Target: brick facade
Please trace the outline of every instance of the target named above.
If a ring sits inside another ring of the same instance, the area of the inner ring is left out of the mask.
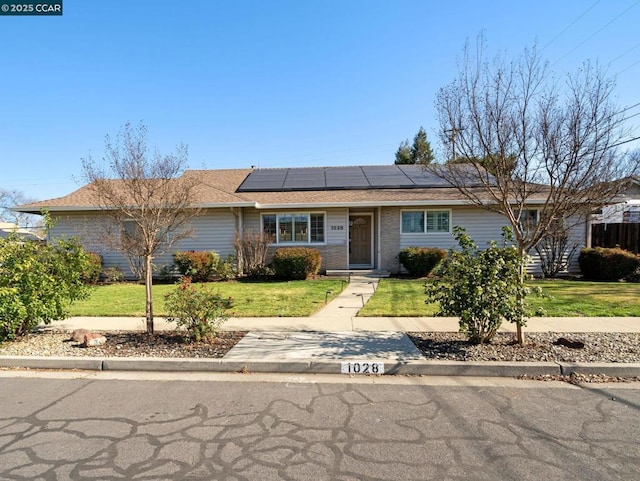
[[[319,251],[322,257],[322,263],[320,269],[320,273],[324,273],[327,269],[331,270],[334,269],[338,270],[347,268],[347,250],[345,245],[306,245],[302,247],[307,247],[315,249]],[[271,246],[268,251],[266,262],[269,263],[271,262],[276,249],[283,248],[287,248],[284,246]]]
[[[380,260],[381,264],[378,268],[388,270],[393,273],[398,273],[400,270],[400,265],[397,257],[400,249],[400,224],[401,212],[400,207],[381,207],[380,210]]]

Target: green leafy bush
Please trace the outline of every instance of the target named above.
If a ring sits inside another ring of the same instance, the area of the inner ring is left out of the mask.
[[[612,281],[619,280],[631,275],[637,270],[640,265],[640,259],[637,255],[619,248],[610,248],[597,247],[582,249],[578,260],[583,276],[587,279],[603,281]]]
[[[183,251],[174,254],[174,261],[180,273],[184,276],[188,276],[195,282],[204,282],[216,279],[229,279],[235,277],[235,270],[233,266],[233,259],[222,260],[216,252],[208,251]]]
[[[439,305],[438,315],[455,316],[460,318],[460,330],[474,343],[490,342],[504,320],[511,322],[521,322],[527,314],[524,300],[529,291],[524,285],[522,273],[524,268],[524,259],[520,256],[516,247],[507,245],[512,241],[511,231],[507,228],[503,229],[503,246],[498,246],[493,240],[487,249],[480,250],[463,228],[455,227],[454,234],[460,249],[450,251],[448,256],[436,269],[434,273],[438,276],[434,282],[426,283],[425,288],[429,303],[437,301]]]
[[[114,267],[109,267],[104,269],[102,273],[105,281],[109,283],[116,283],[124,281],[124,275],[121,269],[116,266],[112,266]]]
[[[401,250],[398,256],[400,262],[407,271],[414,277],[424,277],[430,274],[431,272],[438,264],[442,260],[446,257],[446,251],[440,248],[426,247],[408,247]]]
[[[303,280],[315,275],[319,272],[322,260],[320,252],[316,249],[303,247],[293,247],[289,248],[283,248],[276,250],[273,259],[273,266],[276,276],[288,280]]]
[[[224,260],[220,259],[216,267],[215,274],[216,277],[222,280],[226,280],[233,279],[237,277],[237,260],[234,255],[230,255]]]
[[[95,260],[74,240],[60,240],[45,244],[35,241],[27,241],[10,236],[0,240],[0,341],[13,339],[31,331],[40,324],[47,324],[67,317],[69,306],[73,301],[86,298],[90,289],[85,283],[83,277]]]
[[[228,310],[232,308],[233,302],[231,297],[225,298],[214,292],[205,286],[196,286],[192,284],[190,278],[184,277],[179,285],[165,296],[165,308],[168,313],[167,319],[171,322],[175,322],[178,326],[186,329],[191,340],[198,341],[215,337],[219,328],[229,317]]]
[[[82,278],[85,283],[91,284],[95,284],[99,281],[102,270],[103,260],[101,256],[95,253],[87,252],[88,260],[87,264],[82,274]]]

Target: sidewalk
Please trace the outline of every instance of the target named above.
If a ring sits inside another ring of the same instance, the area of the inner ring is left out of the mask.
[[[404,333],[416,331],[458,332],[458,318],[420,317],[392,318],[386,317],[360,318],[357,313],[373,294],[379,279],[353,276],[344,291],[319,311],[310,317],[282,318],[231,318],[221,329],[231,331],[250,331],[247,335],[221,359],[63,358],[35,358],[0,356],[0,366],[17,366],[33,368],[119,370],[264,372],[311,373],[341,373],[347,364],[374,365],[388,374],[496,376],[541,375],[567,374],[571,372],[592,373],[604,373],[613,376],[640,376],[640,364],[586,364],[556,363],[427,361]],[[532,318],[527,324],[525,332],[623,332],[640,333],[640,318]],[[72,330],[80,328],[97,331],[128,330],[145,330],[145,318],[112,317],[107,318],[75,317],[53,323],[50,327],[56,330]],[[176,326],[161,318],[155,318],[155,330],[174,330]],[[504,323],[501,332],[515,332],[515,326]]]

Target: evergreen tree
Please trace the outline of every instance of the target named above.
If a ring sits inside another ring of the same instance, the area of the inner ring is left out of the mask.
[[[427,134],[423,127],[420,127],[419,132],[415,135],[412,146],[407,139],[401,143],[395,155],[395,164],[419,164],[426,165],[430,163],[434,160],[433,152],[430,143],[427,139]]]
[[[400,145],[395,155],[395,164],[412,164],[414,163],[413,159],[412,150],[408,140],[404,140]]]
[[[411,150],[411,155],[412,163],[426,165],[430,163],[434,160],[433,152],[430,143],[427,139],[427,134],[423,127],[421,127],[414,138]]]

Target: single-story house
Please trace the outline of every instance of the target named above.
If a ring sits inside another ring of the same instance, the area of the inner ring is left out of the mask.
[[[22,239],[29,240],[42,240],[38,235],[32,232],[27,229],[19,227],[17,224],[9,222],[0,222],[0,238],[7,238],[12,235],[15,235]]]
[[[640,223],[640,176],[634,176],[624,179],[625,189],[615,198],[613,203],[605,206],[594,214],[592,221],[594,223],[602,223],[606,224],[615,223]]]
[[[183,175],[196,177],[200,184],[197,205],[202,208],[201,214],[191,222],[195,235],[181,241],[169,252],[154,260],[156,267],[172,264],[172,253],[179,250],[214,250],[222,257],[235,254],[234,243],[236,232],[251,230],[272,234],[275,240],[272,247],[307,246],[317,248],[322,254],[322,271],[373,270],[397,273],[402,270],[397,255],[402,248],[412,246],[431,246],[447,249],[456,246],[452,233],[453,226],[463,226],[480,247],[492,240],[500,240],[501,228],[508,223],[504,217],[472,205],[457,190],[429,171],[415,165],[378,165],[374,166],[205,170],[188,170]],[[118,266],[124,273],[131,273],[123,255],[107,247],[92,235],[95,224],[103,214],[91,200],[92,193],[87,185],[66,196],[19,206],[18,211],[33,213],[47,210],[54,221],[50,236],[78,236],[87,248],[103,256],[105,266]],[[537,216],[537,208],[545,199],[531,198],[529,217]],[[587,228],[583,225],[574,233],[584,246]]]

